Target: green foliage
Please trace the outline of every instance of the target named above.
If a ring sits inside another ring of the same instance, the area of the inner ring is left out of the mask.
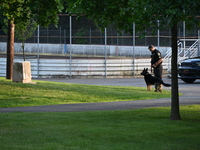
[[[7,17],[7,19],[12,20],[12,22],[14,17],[15,19],[16,23],[17,21],[28,20],[26,19],[30,18],[30,14],[28,5],[28,1],[20,0],[12,0],[8,1],[6,0],[2,0],[1,4],[2,2],[1,8],[3,11],[3,15]]]
[[[23,54],[24,62],[25,60],[25,41],[32,36],[37,27],[37,25],[35,21],[33,20],[35,19],[31,19],[27,20],[28,21],[21,23],[23,22],[17,22],[19,23],[15,24],[15,37],[22,43],[21,46]],[[8,20],[6,19],[4,19],[4,24],[3,29],[6,34],[7,32]]]
[[[20,22],[20,24],[26,24],[26,22],[32,18],[34,18],[37,23],[43,26],[47,26],[51,23],[55,24],[58,22],[58,18],[57,14],[62,11],[63,7],[61,1],[59,0],[8,0],[1,0],[0,3],[1,4],[0,8],[3,12],[3,15],[10,19],[16,23]],[[14,21],[13,19],[14,17]]]
[[[37,27],[37,26],[36,22],[32,19],[31,19],[26,22],[22,24],[18,23],[15,25],[15,37],[23,43],[27,40],[26,39],[30,38],[33,34]]]
[[[115,111],[103,111],[81,112],[58,112],[36,113],[0,113],[0,141],[1,139],[0,149],[5,150],[58,150],[56,149],[65,150],[199,150],[200,136],[199,132],[200,130],[200,105],[191,105],[189,106],[181,106],[181,110],[183,118],[183,121],[179,121],[173,122],[168,119],[170,108],[157,108],[133,110]]]
[[[15,26],[15,37],[19,40],[20,40],[22,44],[21,45],[22,50],[23,54],[23,58],[25,62],[25,41],[32,36],[34,32],[36,29],[37,25],[35,21],[33,20],[35,19],[29,19],[28,21],[21,24],[19,21]]]
[[[3,16],[3,13],[1,9],[0,10],[0,21],[1,19],[0,24],[0,28],[1,30],[4,25],[4,22],[3,21],[5,18],[5,16]]]
[[[86,29],[84,28],[80,28],[82,29],[78,29],[78,31],[73,35],[76,36],[82,37],[86,35]],[[76,38],[75,41],[75,43],[79,44],[83,44],[87,43],[87,39],[83,38]]]
[[[124,30],[132,32],[132,23],[134,22],[137,26],[137,30],[143,31],[150,26],[152,28],[156,30],[158,27],[161,28],[165,26],[170,27],[182,21],[186,21],[189,26],[194,23],[199,23],[199,18],[197,17],[200,13],[199,6],[200,8],[200,1],[188,0],[177,1],[163,0],[162,1],[158,0],[114,0],[116,1],[110,0],[103,1],[96,0],[92,1],[84,0],[77,0],[69,6],[69,11],[73,13],[80,14],[84,14],[91,19],[101,28],[107,27],[110,24],[114,24],[117,29]],[[157,22],[159,19],[159,27]]]
[[[37,23],[43,26],[46,26],[50,24],[50,23],[57,24],[58,20],[58,13],[60,13],[61,12],[63,8],[62,4],[60,0],[30,0],[29,7],[30,5],[30,9],[35,18]]]

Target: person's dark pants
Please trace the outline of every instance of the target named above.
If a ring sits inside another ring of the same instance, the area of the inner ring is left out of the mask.
[[[159,66],[154,68],[154,73],[155,77],[162,79],[163,67],[164,66],[160,65]]]

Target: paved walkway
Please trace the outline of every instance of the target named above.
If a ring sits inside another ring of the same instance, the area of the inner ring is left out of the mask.
[[[85,111],[93,111],[114,110],[139,109],[144,108],[159,107],[163,107],[170,106],[171,104],[171,98],[164,98],[160,99],[145,100],[131,101],[110,102],[94,103],[90,103],[70,104],[52,105],[38,106],[26,107],[4,108],[0,108],[0,112],[4,113],[7,112],[64,112]],[[40,79],[42,80],[58,82],[73,83],[83,84],[104,85],[128,86],[132,86],[145,87],[144,79],[140,78],[132,78],[128,79]],[[184,95],[179,97],[180,105],[200,104],[200,91],[199,84],[200,86],[200,81],[196,81],[195,83],[191,84],[187,84],[179,80],[179,92],[184,93],[182,94]],[[164,79],[164,82],[169,83],[171,82],[170,79]],[[164,87],[162,88],[170,90],[170,87]]]

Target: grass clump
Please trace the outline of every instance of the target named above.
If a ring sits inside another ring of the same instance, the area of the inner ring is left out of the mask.
[[[38,84],[31,84],[15,83],[0,77],[0,84],[1,88],[0,93],[0,107],[17,107],[28,106],[49,105],[60,104],[79,103],[102,102],[126,101],[140,100],[144,100],[162,98],[170,97],[170,91],[164,90],[163,89],[163,93],[149,92],[146,91],[146,87],[135,87],[115,86],[111,86],[89,85],[78,84],[62,83],[57,82],[39,81],[34,81]]]

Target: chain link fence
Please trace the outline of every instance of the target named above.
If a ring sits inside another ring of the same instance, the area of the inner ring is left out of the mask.
[[[70,22],[70,17],[66,15],[67,16],[61,16],[57,28],[55,26],[51,25],[47,28],[42,27],[38,27],[31,37],[26,40],[26,43],[31,44],[52,44],[75,45],[96,45],[119,46],[142,46],[147,48],[148,45],[152,44],[158,47],[171,47],[171,34],[169,29],[165,29],[159,30],[153,34],[151,29],[148,29],[143,32],[147,33],[141,39],[142,32],[137,32],[137,26],[136,24],[134,29],[132,30],[136,32],[132,34],[122,31],[119,34],[116,29],[111,26],[106,29],[106,33],[102,31],[95,27],[94,23],[86,18],[82,17],[79,21],[75,16],[72,16]],[[179,24],[178,35],[179,39],[184,38],[194,38],[194,39],[198,37],[198,30],[196,26],[192,29],[194,30],[186,31],[183,24]],[[0,42],[7,43],[7,36],[3,29],[0,29]],[[15,39],[15,43],[20,43],[19,39]],[[97,49],[93,49],[93,51],[97,51]],[[1,52],[5,51],[0,49]],[[134,25],[129,25],[132,26]],[[97,52],[92,52],[95,53]]]

